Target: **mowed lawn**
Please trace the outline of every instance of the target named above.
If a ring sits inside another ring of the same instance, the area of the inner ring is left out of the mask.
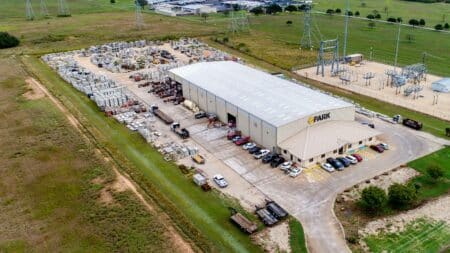
[[[424,219],[418,219],[406,225],[406,227],[404,231],[397,233],[381,233],[378,235],[372,235],[365,238],[364,239],[371,251],[371,252],[376,253],[386,252],[393,253],[419,252],[438,252],[447,246],[450,241],[450,228],[445,221],[435,221]]]
[[[421,187],[419,194],[419,199],[422,200],[431,198],[436,197],[449,192],[450,186],[450,148],[448,146],[440,150],[431,154],[408,163],[408,166],[416,170],[421,173],[421,175],[413,179],[413,182],[420,183]],[[443,177],[436,181],[431,178],[427,173],[427,169],[431,167],[437,167],[441,168],[444,173]]]
[[[446,22],[450,22],[450,4],[442,2],[436,3],[428,3],[414,2],[402,0],[368,0],[364,1],[358,0],[350,0],[350,10],[354,13],[359,10],[361,17],[365,17],[369,14],[373,14],[374,9],[378,11],[382,17],[381,19],[385,20],[389,17],[401,17],[405,23],[414,18],[418,20],[422,18],[426,20],[426,26],[433,27],[439,23],[443,24]],[[346,0],[318,0],[314,2],[314,10],[326,12],[327,9],[332,9],[341,8],[343,14],[346,7]],[[366,3],[364,7],[362,3]]]

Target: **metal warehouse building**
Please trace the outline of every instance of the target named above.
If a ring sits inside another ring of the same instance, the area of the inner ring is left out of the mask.
[[[222,122],[235,121],[237,129],[241,130],[243,135],[249,135],[253,141],[267,148],[282,154],[286,158],[299,163],[304,166],[324,160],[324,158],[346,152],[353,152],[374,141],[379,132],[355,121],[355,105],[253,68],[231,61],[220,61],[218,62],[205,62],[193,64],[170,70],[169,75],[172,79],[182,84],[183,97],[197,104],[201,109],[207,112],[215,113]]]

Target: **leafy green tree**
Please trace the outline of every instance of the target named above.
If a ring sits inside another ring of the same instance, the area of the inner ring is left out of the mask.
[[[110,0],[111,5],[112,4],[115,4],[116,2],[116,0]]]
[[[298,9],[297,6],[293,5],[288,5],[285,9],[285,11],[291,12],[295,12],[299,10]]]
[[[449,29],[450,27],[450,25],[447,23],[444,24],[444,29]]]
[[[266,13],[269,14],[275,14],[279,12],[282,12],[282,7],[280,5],[276,4],[273,4],[269,5],[266,9]]]
[[[349,16],[353,16],[353,12],[352,11],[348,11],[347,14]]]
[[[286,21],[287,26],[288,25],[292,25],[293,22],[291,20],[287,20],[289,21]]]
[[[402,23],[403,21],[404,20],[400,17],[398,17],[397,20],[398,23]]]
[[[373,19],[376,17],[372,14],[368,14],[370,15],[367,15],[367,19]]]
[[[362,191],[361,196],[359,203],[361,207],[373,214],[379,213],[384,211],[385,208],[387,203],[387,198],[386,194],[384,190],[376,186],[369,186]]]
[[[142,10],[147,4],[148,6],[148,4],[147,0],[136,0],[136,2],[140,7],[141,5]]]
[[[442,24],[438,24],[437,25],[436,24],[434,28],[436,29],[434,30],[443,30],[443,28]]]
[[[429,176],[434,180],[436,181],[444,176],[444,172],[442,168],[438,166],[429,166],[426,171]]]
[[[232,7],[234,11],[239,11],[241,9],[240,5],[236,4],[233,4]]]
[[[359,17],[360,16],[360,12],[358,11],[356,11],[355,14],[355,16]]]
[[[204,21],[205,23],[206,21],[209,16],[209,14],[207,13],[202,13],[200,14]]]
[[[15,47],[19,45],[20,43],[19,39],[18,39],[14,36],[6,32],[0,32],[0,49],[9,48]]]
[[[379,13],[375,15],[375,19],[381,19],[381,15]]]
[[[425,26],[425,24],[426,24],[424,19],[420,19],[419,22],[420,27],[421,26]]]
[[[335,13],[341,13],[341,9],[339,8],[338,7],[335,11]]]
[[[263,8],[261,6],[257,6],[259,7],[256,7],[250,10],[250,12],[257,16],[263,14],[264,12]]]
[[[332,9],[327,9],[326,13],[330,15],[334,14],[334,10]]]
[[[417,193],[414,187],[397,183],[396,183],[392,185],[391,185],[388,190],[388,194],[389,202],[393,208],[398,209],[404,209],[410,206],[416,201],[417,197]]]
[[[407,22],[414,27],[414,26],[418,26],[419,25],[419,21],[416,19],[411,19]]]

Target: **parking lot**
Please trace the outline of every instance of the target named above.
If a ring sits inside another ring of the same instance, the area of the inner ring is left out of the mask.
[[[205,157],[206,163],[201,165],[195,164],[189,156],[177,161],[188,166],[193,165],[201,170],[205,176],[209,179],[211,184],[215,186],[211,179],[216,174],[221,174],[227,179],[229,186],[221,190],[239,200],[242,205],[250,211],[254,211],[255,205],[262,205],[265,199],[271,199],[277,202],[291,214],[302,222],[308,239],[308,247],[315,252],[343,252],[348,251],[339,223],[332,212],[332,207],[336,194],[359,182],[394,168],[415,158],[437,150],[441,145],[422,137],[413,130],[407,129],[399,125],[394,125],[378,120],[373,121],[377,129],[384,133],[380,140],[390,145],[390,150],[380,154],[368,149],[358,152],[363,156],[364,161],[340,171],[329,173],[317,166],[305,168],[302,174],[295,178],[290,177],[277,168],[271,168],[269,164],[262,164],[260,160],[256,160],[241,147],[234,144],[226,138],[227,128],[208,128],[206,119],[195,120],[192,112],[180,105],[175,106],[171,103],[163,103],[161,99],[147,92],[149,88],[139,88],[135,82],[125,79],[117,80],[118,75],[98,68],[86,60],[80,64],[89,69],[105,75],[109,78],[118,81],[148,105],[157,104],[162,111],[169,115],[183,127],[189,130],[191,138],[182,140],[165,124],[158,119],[154,122],[154,127],[162,134],[158,141],[160,143],[173,141],[197,147],[200,154]],[[358,120],[365,123],[369,120],[358,116]]]

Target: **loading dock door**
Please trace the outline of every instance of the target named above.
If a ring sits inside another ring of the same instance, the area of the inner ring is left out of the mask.
[[[227,113],[227,123],[231,123],[235,124],[236,122],[236,117],[232,115],[229,113]]]

